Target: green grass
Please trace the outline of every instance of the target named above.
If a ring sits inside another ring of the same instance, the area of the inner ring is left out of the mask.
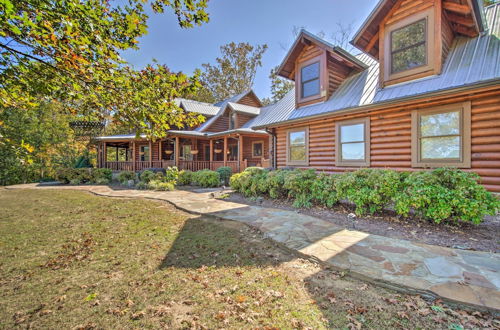
[[[494,321],[487,315],[462,314],[444,307],[434,308],[419,297],[401,295],[354,280],[301,258],[277,243],[263,239],[260,234],[240,223],[195,217],[178,211],[164,203],[135,199],[115,199],[94,196],[88,193],[65,190],[0,190],[0,328],[26,327],[43,328],[205,328],[343,328],[353,326],[373,328],[405,327],[420,328],[445,328],[459,324],[479,327]]]

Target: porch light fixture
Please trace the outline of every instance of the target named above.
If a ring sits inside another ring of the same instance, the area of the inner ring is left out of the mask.
[[[217,153],[217,154],[222,152],[222,149],[214,149],[214,152]]]
[[[197,155],[199,152],[199,150],[192,150],[189,152],[193,155]]]
[[[173,153],[173,150],[165,150],[165,154],[169,155]]]

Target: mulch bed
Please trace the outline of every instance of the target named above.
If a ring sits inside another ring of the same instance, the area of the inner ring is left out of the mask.
[[[427,220],[415,218],[405,219],[387,212],[373,216],[359,217],[351,217],[347,216],[354,211],[343,204],[332,209],[316,207],[309,209],[299,209],[292,207],[292,202],[285,200],[275,200],[263,198],[254,199],[245,197],[238,193],[232,193],[224,200],[233,202],[270,208],[276,208],[295,211],[299,213],[320,218],[324,220],[330,221],[336,225],[369,233],[388,237],[453,248],[500,253],[500,215],[486,217],[481,225],[475,225],[468,223],[461,223],[457,224],[447,223],[436,224]]]

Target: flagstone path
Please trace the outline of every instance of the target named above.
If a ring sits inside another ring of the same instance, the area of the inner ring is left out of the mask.
[[[179,190],[167,192],[116,189],[106,186],[48,186],[33,184],[9,186],[8,190],[21,188],[86,190],[101,196],[156,199],[166,201],[187,212],[243,222],[258,229],[268,237],[302,253],[313,257],[340,270],[348,271],[352,275],[382,286],[393,288],[397,290],[442,298],[447,301],[500,312],[500,254],[484,252],[453,249],[385,237],[339,227],[327,221],[292,211],[252,206],[220,200],[213,198],[212,190],[202,189],[191,191]]]

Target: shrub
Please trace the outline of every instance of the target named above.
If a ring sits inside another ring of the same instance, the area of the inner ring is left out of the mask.
[[[392,170],[368,169],[362,169],[353,172],[345,173],[336,178],[335,185],[339,200],[346,199],[354,204],[356,208],[356,214],[363,215],[367,213],[372,214],[380,211],[389,206],[401,187],[401,176],[399,172]]]
[[[495,215],[500,209],[500,201],[483,187],[478,182],[480,177],[476,174],[454,169],[444,168],[440,168],[432,171],[415,172],[410,174],[405,178],[402,191],[395,197],[395,209],[397,213],[406,216],[413,210],[417,215],[433,221],[439,223],[445,220],[460,221],[458,220],[467,221],[477,224],[481,223],[485,215]]]
[[[313,183],[311,187],[311,196],[314,203],[318,205],[325,206],[329,208],[333,207],[339,200],[339,197],[336,188],[335,183],[339,175],[330,175],[322,173],[318,175],[317,179]]]
[[[98,181],[101,182],[108,181],[108,183],[111,182],[112,178],[112,171],[111,169],[99,168],[94,168],[96,169],[92,169],[91,174],[92,178],[91,181],[98,184],[105,184],[103,183],[98,183]]]
[[[85,168],[61,168],[56,171],[56,179],[61,182],[65,183],[78,184],[88,183],[91,184],[99,182],[103,182],[104,179],[108,180],[108,183],[111,179],[111,170],[107,169]]]
[[[248,171],[243,171],[243,172],[232,175],[230,179],[230,185],[232,189],[241,193],[245,196],[247,196],[247,197],[252,195],[252,191],[250,189],[252,182],[252,176],[253,178],[252,172]]]
[[[97,179],[94,183],[98,185],[108,185],[110,182],[111,181],[106,178],[101,178]]]
[[[178,175],[177,184],[182,186],[186,185],[190,185],[192,181],[193,173],[192,171],[188,170],[181,170]]]
[[[178,181],[179,177],[179,172],[178,168],[174,166],[175,167],[169,167],[165,170],[164,181],[169,182],[173,182],[174,184]]]
[[[284,187],[288,192],[288,197],[294,198],[293,207],[312,207],[312,199],[311,188],[313,184],[317,177],[316,172],[312,169],[304,170],[297,169],[288,172],[285,176]]]
[[[193,173],[192,176],[192,183],[199,186],[204,187],[216,187],[220,186],[220,176],[217,172],[206,169],[205,170],[201,170]]]
[[[269,172],[268,176],[267,187],[267,191],[268,195],[272,198],[282,198],[287,196],[287,191],[284,187],[286,175],[291,171],[285,170],[276,170]]]
[[[82,183],[81,179],[77,178],[73,178],[75,179],[71,179],[69,182],[70,184],[75,185],[80,185]]]
[[[231,167],[221,167],[216,170],[219,174],[220,178],[224,185],[228,185],[232,172],[232,171]]]
[[[119,173],[117,177],[118,181],[122,184],[127,184],[129,180],[134,180],[136,179],[136,175],[134,172],[130,171],[123,171]]]
[[[74,167],[77,168],[91,168],[92,166],[89,153],[87,152],[82,155],[78,156],[76,160],[75,161]]]
[[[135,185],[136,189],[143,190],[145,190],[149,188],[149,184],[142,181],[140,181]]]
[[[173,182],[168,182],[157,180],[151,180],[147,186],[148,189],[156,190],[161,191],[170,191],[174,190],[175,186]]]
[[[141,182],[148,183],[155,178],[155,174],[153,171],[149,170],[145,170],[141,172],[139,176]]]

